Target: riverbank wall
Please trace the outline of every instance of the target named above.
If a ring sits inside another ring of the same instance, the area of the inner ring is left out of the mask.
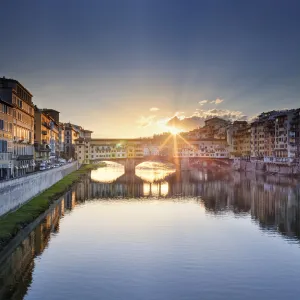
[[[17,178],[11,180],[0,182],[0,216],[1,216],[17,208],[31,199],[56,183],[70,173],[77,170],[79,166],[77,162],[73,162],[57,168],[56,168],[31,174],[23,177]]]
[[[271,163],[267,162],[253,161],[235,160],[233,164],[233,168],[236,170],[248,172],[254,172],[270,174],[276,174],[290,176],[300,176],[300,166],[296,164]]]

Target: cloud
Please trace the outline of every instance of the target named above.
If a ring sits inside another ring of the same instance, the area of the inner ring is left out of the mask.
[[[203,101],[199,101],[199,104],[202,106],[207,103],[208,103],[208,100],[201,100]]]
[[[152,112],[160,110],[160,109],[156,107],[152,107],[151,109],[150,107],[150,111],[152,111]]]
[[[174,113],[176,114],[173,116],[179,117],[177,118],[182,119],[186,117],[183,115],[185,113],[181,111],[178,111]]]
[[[207,110],[197,109],[193,115],[188,117],[180,118],[176,115],[171,118],[167,120],[166,125],[171,126],[173,126],[186,131],[195,129],[196,128],[205,124],[204,121],[213,117],[219,117],[223,119],[234,121],[235,120],[247,120],[247,116],[246,116],[240,111],[234,111],[226,109],[215,109]]]
[[[214,104],[216,104],[217,105],[223,102],[224,100],[225,99],[218,98],[215,100],[213,100],[209,103]]]
[[[136,121],[140,127],[146,127],[152,125],[154,120],[157,117],[154,115],[152,115],[147,117],[143,116],[142,116]]]
[[[245,116],[241,111],[230,110],[226,109],[221,109],[213,108],[215,109],[205,110],[197,110],[193,115],[201,118],[206,119],[214,117],[219,117],[228,120],[246,120],[247,118],[246,114]]]

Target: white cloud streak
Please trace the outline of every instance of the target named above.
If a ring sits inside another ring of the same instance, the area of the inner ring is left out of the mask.
[[[136,121],[139,127],[146,127],[152,125],[154,120],[156,117],[155,115],[151,115],[146,117],[144,116],[140,116],[140,118]]]
[[[208,100],[201,100],[203,101],[199,101],[199,104],[202,106],[207,103],[208,103]]]
[[[223,102],[224,100],[225,99],[218,98],[215,100],[213,100],[209,103],[214,104],[216,104],[217,105]]]

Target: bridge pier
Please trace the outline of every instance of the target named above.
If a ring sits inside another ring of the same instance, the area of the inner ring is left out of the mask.
[[[182,159],[181,157],[180,164],[180,170],[184,171],[186,170],[190,170],[189,162],[189,158],[187,157],[183,157]]]
[[[136,164],[134,159],[132,158],[128,158],[125,160],[124,169],[125,173],[128,173],[135,174],[135,168]]]

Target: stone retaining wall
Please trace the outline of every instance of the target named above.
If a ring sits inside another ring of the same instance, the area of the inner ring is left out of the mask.
[[[51,170],[42,171],[11,180],[0,182],[0,216],[14,209],[23,204],[54,184],[72,172],[78,169],[78,162],[73,162],[57,168],[49,169]]]
[[[289,165],[274,163],[257,162],[245,161],[241,160],[243,161],[235,161],[233,167],[237,170],[255,172],[274,173],[284,175],[300,175],[300,167],[296,165]]]

